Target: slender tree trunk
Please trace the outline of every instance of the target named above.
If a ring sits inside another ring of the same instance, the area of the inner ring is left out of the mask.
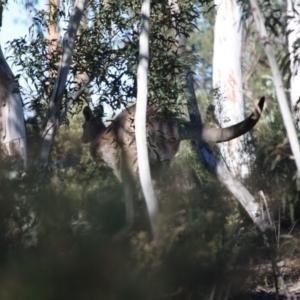
[[[286,95],[284,90],[284,86],[282,77],[275,55],[274,50],[272,46],[265,26],[263,17],[261,14],[258,4],[256,0],[250,0],[250,4],[252,12],[257,29],[257,31],[264,46],[265,52],[272,70],[274,81],[277,98],[283,120],[287,133],[292,152],[293,154],[298,172],[298,176],[300,176],[300,149],[296,131],[294,126],[291,112],[288,104]]]
[[[213,79],[213,87],[215,90],[215,114],[220,126],[225,127],[238,123],[244,119],[244,104],[242,82],[241,57],[243,29],[241,8],[237,1],[223,0],[215,0],[216,10],[216,15],[214,33]],[[251,164],[255,158],[253,148],[251,144],[251,138],[248,132],[245,135],[225,143],[219,145],[220,151],[225,164],[234,176],[245,178],[250,172]]]
[[[261,232],[264,232],[272,226],[266,222],[262,211],[259,205],[255,199],[243,185],[236,179],[232,176],[228,170],[224,168],[222,164],[216,160],[208,144],[203,142],[193,141],[193,144],[200,159],[206,168],[217,177],[220,182],[230,191],[247,212],[250,217]],[[195,123],[202,124],[202,121],[198,106],[194,88],[194,82],[193,75],[189,67],[187,67],[186,72],[188,99],[190,120]],[[179,52],[180,51],[183,56],[186,50],[186,40],[185,36],[177,32],[176,37]],[[179,14],[180,12],[177,0],[169,0],[169,4],[171,7],[171,14]],[[174,29],[181,27],[176,24],[174,17]]]
[[[147,101],[148,90],[147,79],[149,60],[149,32],[150,10],[150,0],[142,0],[141,17],[141,28],[139,44],[139,63],[137,73],[137,99],[135,119],[135,132],[138,160],[138,164],[140,180],[143,192],[146,202],[152,230],[155,238],[158,213],[158,204],[153,187],[151,178],[148,154],[147,141],[146,121]]]
[[[296,43],[300,38],[300,0],[287,0],[287,12],[288,18],[287,22],[288,42],[290,58],[290,67],[291,75],[290,84],[290,88],[291,106],[295,124],[297,129],[300,129],[300,48],[298,45],[296,48]]]
[[[52,91],[49,107],[48,115],[45,126],[42,133],[42,143],[40,151],[39,160],[42,165],[47,165],[49,159],[50,151],[54,138],[59,126],[60,117],[59,113],[61,108],[62,100],[68,75],[73,53],[77,31],[82,17],[84,8],[85,8],[86,0],[76,0],[73,11],[71,15],[67,32],[64,38],[63,45],[63,52],[58,73],[53,92]]]

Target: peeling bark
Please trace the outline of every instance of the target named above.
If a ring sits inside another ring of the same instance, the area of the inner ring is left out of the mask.
[[[208,144],[203,142],[193,141],[193,144],[200,159],[206,168],[217,177],[220,182],[230,191],[247,212],[251,219],[261,232],[264,232],[272,227],[272,224],[267,223],[260,207],[256,200],[242,184],[242,183],[233,177],[228,170],[224,168],[222,164],[214,157]],[[188,66],[186,70],[187,90],[188,94],[189,114],[191,121],[203,125],[196,98],[194,87],[194,81],[192,73]],[[176,36],[179,52],[180,50],[183,56],[186,49],[186,38],[181,34],[177,32]],[[180,13],[177,0],[169,0],[169,4],[171,7],[171,14]],[[177,28],[176,24],[174,24],[174,28]]]
[[[50,19],[49,22],[50,20],[48,31],[49,29],[49,39],[51,42],[50,46],[49,47],[49,52],[51,53],[56,50],[59,40],[60,36],[59,29],[59,25],[54,17],[56,13],[56,11],[59,7],[60,3],[60,0],[49,0]]]
[[[236,1],[222,0],[215,0],[216,10],[216,16],[214,32],[213,80],[213,87],[215,90],[215,114],[220,127],[226,127],[239,122],[244,119],[244,104],[242,82],[241,55],[243,36],[243,25],[241,21],[242,15],[241,7]],[[231,141],[219,145],[220,151],[225,164],[234,176],[244,178],[250,174],[252,164],[255,158],[250,134],[248,133],[240,137]]]

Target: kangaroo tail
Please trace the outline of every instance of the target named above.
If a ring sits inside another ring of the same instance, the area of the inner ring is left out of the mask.
[[[188,139],[201,141],[208,142],[216,142],[216,143],[228,141],[238,137],[244,134],[252,129],[256,124],[260,118],[263,108],[265,100],[265,97],[262,97],[259,102],[254,111],[250,116],[241,122],[231,126],[224,128],[211,128],[200,125],[187,122],[181,124],[180,135],[180,140]]]

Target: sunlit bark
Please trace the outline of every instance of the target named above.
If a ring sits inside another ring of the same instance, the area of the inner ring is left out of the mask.
[[[220,127],[226,127],[244,120],[244,104],[242,84],[241,55],[242,45],[243,25],[241,20],[242,16],[241,8],[237,1],[221,0],[215,0],[216,10],[216,15],[214,31],[214,45],[213,68],[213,87],[215,90],[215,114]],[[249,175],[251,164],[254,159],[253,148],[251,144],[250,134],[248,133],[240,137],[219,145],[220,151],[225,164],[229,169],[233,175],[243,178]]]
[[[146,202],[151,225],[152,231],[155,237],[158,212],[158,204],[152,183],[149,163],[147,143],[146,120],[147,101],[148,89],[147,79],[149,60],[149,32],[150,10],[150,0],[143,0],[141,12],[141,28],[139,44],[139,63],[137,73],[137,99],[135,119],[135,132],[138,160],[138,164],[140,180],[143,192]]]
[[[59,26],[56,16],[57,9],[58,9],[60,4],[60,0],[49,0],[49,14],[50,12],[49,27],[48,26],[49,33],[48,38],[51,42],[50,46],[49,47],[49,51],[50,53],[56,50],[59,41],[60,35],[59,30]]]
[[[48,31],[49,49],[49,58],[50,60],[53,54],[57,49],[59,43],[60,35],[59,26],[57,16],[57,8],[58,10],[60,4],[60,0],[49,0],[49,15],[50,13],[49,22]],[[49,77],[54,78],[56,72],[52,71],[54,70],[49,70]]]
[[[244,208],[256,226],[263,232],[270,228],[271,224],[266,221],[259,205],[255,199],[241,182],[234,178],[228,170],[214,157],[208,144],[203,142],[193,141],[193,144],[198,155],[205,167],[218,178],[218,179],[233,195]],[[203,124],[197,103],[194,87],[194,82],[193,75],[189,67],[187,67],[186,72],[187,85],[189,116],[192,122]],[[177,32],[176,37],[178,50],[183,56],[186,50],[186,40],[185,36]],[[171,7],[171,13],[176,14],[180,13],[177,0],[169,0],[169,4]],[[174,27],[177,28],[176,24],[174,19]]]

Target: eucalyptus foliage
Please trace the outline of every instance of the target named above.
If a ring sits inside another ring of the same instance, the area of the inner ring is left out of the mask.
[[[106,102],[114,110],[126,106],[135,100],[136,94],[136,73],[138,58],[138,39],[140,12],[140,1],[125,0],[127,1],[90,1],[85,12],[86,26],[82,27],[77,37],[76,45],[66,87],[63,106],[68,105],[75,108],[75,112],[79,111],[83,105],[92,99],[95,106]],[[54,41],[47,40],[47,33],[50,22],[50,14],[43,10],[36,12],[31,30],[34,34],[12,41],[9,46],[12,51],[11,59],[15,65],[19,66],[21,75],[25,78],[27,86],[22,89],[27,109],[32,110],[41,121],[46,117],[49,99],[51,94],[56,76],[62,49],[62,40],[65,30],[65,24],[69,17],[68,9],[57,9],[54,20],[61,24],[61,39],[56,50],[50,53],[48,48]],[[183,67],[192,57],[179,57],[175,45],[175,39],[169,6],[163,1],[152,1],[151,6],[150,57],[149,92],[149,101],[169,108],[178,103],[178,99],[182,99],[184,95],[184,88],[181,76]],[[187,37],[196,27],[196,22],[201,12],[201,4],[188,1],[182,5],[177,24],[186,24],[179,31]],[[82,86],[75,80],[78,75],[86,73],[90,79],[90,94],[83,93],[76,99],[72,98]]]

